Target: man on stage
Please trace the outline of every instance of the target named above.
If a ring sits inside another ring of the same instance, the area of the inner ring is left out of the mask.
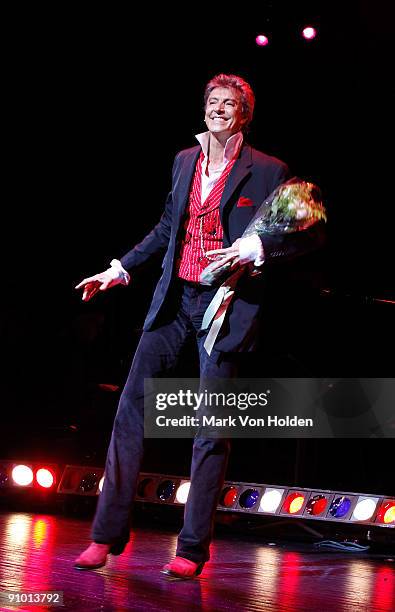
[[[87,301],[97,293],[118,284],[128,285],[132,272],[152,258],[163,254],[163,274],[157,285],[116,415],[106,463],[104,487],[100,495],[92,529],[92,543],[75,562],[77,569],[94,569],[104,565],[108,554],[120,554],[129,540],[131,506],[135,493],[143,452],[144,424],[144,379],[173,375],[181,349],[191,337],[195,338],[199,354],[201,378],[229,378],[238,376],[239,354],[252,350],[255,342],[262,294],[260,277],[273,262],[283,262],[316,248],[323,241],[320,227],[314,226],[307,230],[283,236],[241,236],[261,203],[275,188],[289,177],[287,166],[279,160],[254,149],[245,142],[245,134],[253,115],[254,95],[248,83],[238,76],[221,74],[210,80],[205,89],[205,120],[208,131],[197,135],[198,145],[178,153],[173,164],[171,189],[160,221],[142,242],[118,260],[112,260],[110,269],[82,281],[76,288],[83,288],[83,300]],[[179,535],[176,556],[163,570],[170,575],[185,578],[197,577],[208,558],[215,513],[224,478],[230,447],[230,440],[195,437],[191,469],[191,487],[185,508],[184,525]],[[219,266],[228,261],[236,268],[246,264],[246,272],[241,278],[221,329],[209,354],[204,345],[209,330],[201,330],[203,316],[218,288],[199,284],[199,277],[207,265],[217,257]],[[263,271],[261,275],[249,275],[252,268]]]

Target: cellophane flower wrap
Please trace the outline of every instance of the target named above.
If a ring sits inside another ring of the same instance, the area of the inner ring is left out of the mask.
[[[277,187],[260,206],[256,214],[243,233],[242,238],[255,234],[261,236],[266,234],[273,235],[281,235],[304,230],[318,222],[327,220],[325,208],[322,203],[320,189],[314,184],[295,177]],[[212,271],[217,262],[213,262],[205,268],[200,277],[200,284],[211,285],[224,277],[231,267],[230,262]]]

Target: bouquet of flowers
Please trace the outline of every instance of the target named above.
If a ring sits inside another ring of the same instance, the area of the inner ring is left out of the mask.
[[[260,206],[256,214],[244,232],[242,238],[255,234],[259,236],[266,234],[280,235],[304,230],[321,220],[326,221],[326,212],[321,200],[321,194],[319,188],[314,184],[295,177],[278,186]],[[228,262],[218,268],[218,260],[208,265],[203,271],[200,277],[201,284],[211,285],[222,277],[231,269],[232,263]]]

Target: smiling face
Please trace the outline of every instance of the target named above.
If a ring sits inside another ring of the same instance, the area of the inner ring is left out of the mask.
[[[207,100],[205,112],[205,121],[209,131],[218,138],[228,138],[232,135],[240,131],[246,120],[243,116],[240,95],[237,90],[232,88],[220,87],[216,87],[211,92]]]

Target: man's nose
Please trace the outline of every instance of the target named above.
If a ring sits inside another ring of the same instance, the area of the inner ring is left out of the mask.
[[[214,109],[216,113],[223,113],[225,109],[223,101],[219,103],[218,102]]]

